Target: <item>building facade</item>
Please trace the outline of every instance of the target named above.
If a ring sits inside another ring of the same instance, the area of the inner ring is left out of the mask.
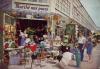
[[[44,16],[51,17],[52,22],[51,27],[52,25],[51,30],[52,28],[52,34],[54,33],[55,35],[55,31],[56,27],[55,25],[59,26],[60,24],[60,27],[63,27],[62,30],[66,28],[66,24],[72,23],[70,24],[75,24],[75,25],[76,28],[74,29],[78,30],[78,27],[76,25],[80,25],[87,29],[91,31],[95,31],[96,30],[96,26],[95,24],[85,9],[79,0],[10,0],[6,2],[5,1],[7,0],[3,0],[2,3],[1,5],[0,3],[0,8],[3,10],[5,10],[12,13],[12,12],[16,11],[14,12],[17,12],[17,16],[21,14],[22,14],[22,17],[35,18],[35,16],[37,17],[39,16],[46,17]],[[21,17],[20,15],[19,17]],[[30,15],[32,16],[29,16]]]
[[[77,36],[78,31],[80,30],[85,32],[86,35],[88,30],[92,31],[96,31],[96,26],[95,24],[83,6],[79,0],[3,0],[1,1],[0,2],[0,10],[2,10],[4,12],[10,14],[8,15],[3,14],[5,15],[2,14],[4,13],[0,13],[1,21],[2,21],[0,29],[0,35],[2,36],[6,35],[4,36],[9,36],[13,37],[12,36],[15,32],[15,30],[14,29],[16,25],[19,25],[15,28],[20,27],[19,28],[18,30],[23,29],[21,30],[25,30],[26,26],[29,23],[36,23],[40,24],[46,28],[47,30],[52,36],[53,38],[56,35],[61,36],[65,35],[70,34],[74,36],[75,35]],[[1,33],[5,31],[2,31],[2,26],[6,27],[5,30],[6,31],[5,33]],[[3,54],[3,51],[2,50],[3,46],[1,47],[0,48],[0,54]],[[4,41],[2,37],[0,41],[1,43],[2,46],[3,44],[3,40]],[[19,21],[20,23],[20,25],[16,23],[18,22],[15,21]],[[9,33],[13,33],[10,35],[7,34]],[[23,28],[23,24],[24,26],[25,28]],[[45,24],[46,22],[48,24]],[[31,26],[33,24],[29,25]],[[40,23],[45,23],[43,24]],[[2,58],[1,56],[0,59]],[[7,31],[9,32],[8,33],[7,32]],[[1,59],[0,61],[1,63]]]

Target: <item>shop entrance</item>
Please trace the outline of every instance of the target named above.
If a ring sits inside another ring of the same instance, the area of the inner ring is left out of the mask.
[[[26,29],[26,32],[29,34],[27,35],[32,35],[33,37],[36,36],[41,39],[43,36],[43,35],[47,34],[47,21],[45,20],[36,20],[22,19],[18,19],[16,25],[16,32],[17,32],[16,36],[19,36],[19,31],[20,29],[23,33]]]

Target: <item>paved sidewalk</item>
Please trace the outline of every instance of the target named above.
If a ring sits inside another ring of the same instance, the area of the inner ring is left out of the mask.
[[[81,63],[81,67],[80,68],[76,68],[75,65],[75,61],[72,61],[68,68],[69,69],[100,69],[100,46],[99,45],[93,49],[93,61],[94,62],[90,63],[86,61],[87,57],[86,52],[85,53],[85,59],[84,57],[85,60]],[[58,64],[54,64],[42,62],[42,65],[44,66],[39,67],[41,66],[36,66],[34,64],[32,69],[62,69],[56,65]],[[23,65],[11,65],[10,64],[9,69],[29,69],[29,66],[30,67],[32,66],[28,65],[27,64],[28,68],[26,67],[23,66]]]

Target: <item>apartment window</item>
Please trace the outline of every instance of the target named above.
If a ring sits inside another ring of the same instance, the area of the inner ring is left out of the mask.
[[[56,3],[56,8],[59,9],[59,0],[57,0]]]
[[[64,2],[62,0],[62,10],[64,13]]]
[[[35,2],[46,3],[48,3],[48,0],[22,0],[20,1],[24,1]]]
[[[49,1],[47,0],[37,0],[42,3],[47,3]]]
[[[62,2],[60,2],[60,10],[62,10]]]
[[[56,3],[56,8],[59,9],[59,4]]]
[[[68,0],[68,12],[70,12],[70,2]]]
[[[37,0],[20,0],[22,1],[26,1],[37,2]]]
[[[37,2],[37,0],[29,0],[27,1]]]
[[[77,10],[75,6],[74,5],[73,11],[73,15],[76,20],[77,18]]]
[[[61,1],[57,0],[57,4],[58,3]]]
[[[65,9],[64,2],[62,8],[63,8],[63,12],[65,12]]]
[[[66,7],[64,2],[64,7],[63,11],[66,12]]]
[[[28,1],[26,0],[20,0],[23,1]]]
[[[67,0],[65,0],[64,3],[64,5],[65,9],[64,9],[66,13],[66,14],[70,14],[70,2]]]

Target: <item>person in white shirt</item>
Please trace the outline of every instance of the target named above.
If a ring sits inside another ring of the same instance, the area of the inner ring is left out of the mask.
[[[84,46],[86,42],[86,38],[84,37],[82,32],[79,32],[79,36],[78,41],[80,53],[81,59],[81,61],[83,61],[84,55]]]
[[[63,53],[62,58],[59,63],[59,64],[62,68],[67,69],[68,65],[72,59],[73,54],[70,52],[70,47],[69,49],[65,49],[67,50]]]

